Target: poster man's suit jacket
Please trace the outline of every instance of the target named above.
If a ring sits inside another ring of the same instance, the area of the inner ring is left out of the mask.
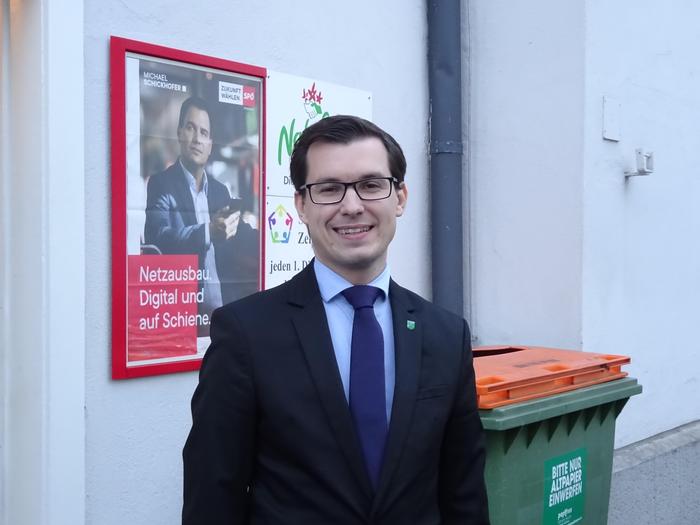
[[[200,265],[204,263],[204,257],[208,247],[205,241],[205,229],[208,225],[198,223],[193,200],[189,185],[179,161],[175,163],[162,172],[151,176],[148,181],[147,192],[146,218],[144,232],[144,240],[146,244],[153,244],[164,254],[193,254],[198,256]],[[229,240],[214,242],[216,256],[215,260],[224,303],[234,300],[254,292],[257,288],[257,276],[259,260],[258,233],[247,224],[241,221],[235,236]],[[208,176],[208,188],[207,199],[210,216],[232,203],[227,187],[212,176]]]
[[[483,475],[484,455],[482,428],[477,414],[469,330],[464,320],[433,305],[391,281],[389,293],[394,324],[396,373],[393,407],[380,481],[376,491],[371,486],[337,366],[322,302],[312,264],[290,281],[276,288],[243,299],[215,311],[211,331],[212,342],[203,362],[198,386],[192,400],[193,425],[184,450],[184,525],[282,524],[357,525],[363,524],[428,525],[447,524],[480,525],[489,523]]]

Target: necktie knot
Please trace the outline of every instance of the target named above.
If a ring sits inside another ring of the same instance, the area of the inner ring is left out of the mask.
[[[346,289],[341,292],[346,299],[355,310],[363,308],[372,308],[376,299],[383,293],[381,289],[373,286],[363,285],[357,285]]]

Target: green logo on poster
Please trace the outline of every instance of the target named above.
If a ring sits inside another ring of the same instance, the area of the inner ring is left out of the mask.
[[[584,498],[586,462],[586,449],[582,448],[566,454],[546,461],[544,467],[544,502],[543,525],[571,525],[583,523]]]
[[[277,159],[278,165],[282,165],[282,158],[283,150],[286,151],[287,157],[291,156],[294,144],[303,130],[320,119],[328,117],[329,113],[323,111],[321,104],[323,100],[322,92],[317,90],[314,82],[310,88],[302,90],[302,96],[304,109],[308,117],[305,121],[304,126],[301,130],[295,130],[296,119],[292,119],[288,127],[283,125],[279,133]]]

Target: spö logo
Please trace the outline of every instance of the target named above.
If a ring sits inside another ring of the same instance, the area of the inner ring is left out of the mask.
[[[243,86],[243,107],[255,107],[255,88],[250,86]]]
[[[272,243],[279,243],[288,244],[290,239],[293,221],[291,214],[280,204],[268,217],[268,224]]]
[[[324,99],[321,91],[316,88],[314,81],[309,89],[302,88],[302,94],[303,106],[307,116],[304,123],[303,128],[299,129],[296,125],[296,120],[294,117],[288,126],[282,126],[279,134],[277,158],[278,165],[282,166],[283,151],[286,152],[287,158],[291,155],[294,144],[303,130],[317,121],[329,116],[328,112],[323,110],[321,104]],[[288,177],[284,180],[288,184],[292,184]]]

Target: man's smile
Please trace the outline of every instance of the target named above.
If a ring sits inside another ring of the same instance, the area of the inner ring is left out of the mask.
[[[353,226],[333,227],[334,231],[339,234],[344,236],[348,236],[360,234],[365,233],[371,230],[374,226],[366,225],[359,226]]]

